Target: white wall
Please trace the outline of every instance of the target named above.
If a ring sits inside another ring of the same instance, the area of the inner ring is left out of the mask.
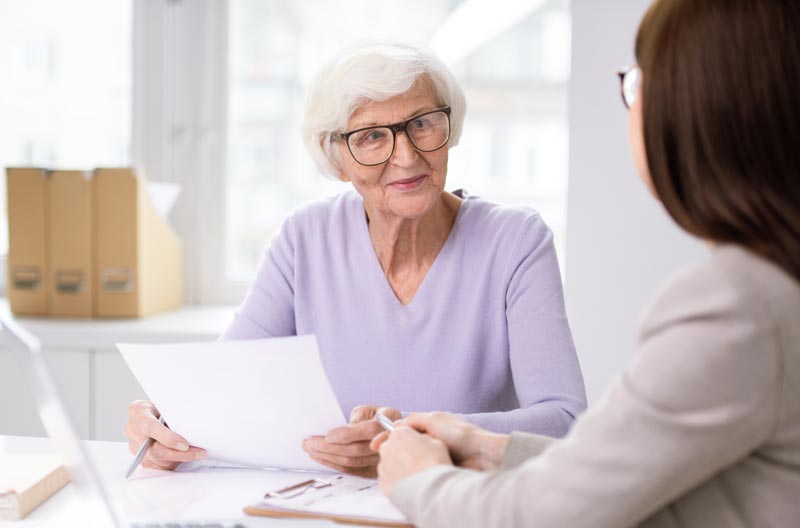
[[[634,171],[627,139],[627,113],[622,104],[615,70],[634,61],[634,39],[640,19],[649,4],[648,0],[573,0],[573,18],[572,69],[570,101],[570,174],[568,198],[566,292],[568,314],[585,377],[590,405],[594,404],[633,355],[640,315],[671,274],[705,257],[704,245],[680,231],[663,209],[645,190]]]

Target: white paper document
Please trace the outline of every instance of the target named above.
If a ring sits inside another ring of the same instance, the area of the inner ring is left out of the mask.
[[[319,470],[327,469],[310,459],[301,447],[302,439],[312,435],[324,435],[331,429],[347,423],[324,371],[314,336],[162,345],[118,344],[118,348],[136,378],[164,417],[168,426],[194,446],[205,448],[209,459],[262,468]]]

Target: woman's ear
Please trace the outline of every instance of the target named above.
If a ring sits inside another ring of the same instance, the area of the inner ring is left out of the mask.
[[[337,172],[337,176],[339,180],[345,183],[347,183],[351,181],[349,176],[334,162],[334,167],[336,168]]]
[[[328,155],[328,160],[333,168],[336,172],[336,175],[339,180],[346,183],[351,181],[349,176],[345,173],[343,169],[343,165],[341,162],[341,152],[331,152],[329,156]],[[333,148],[337,148],[337,145],[332,145]]]

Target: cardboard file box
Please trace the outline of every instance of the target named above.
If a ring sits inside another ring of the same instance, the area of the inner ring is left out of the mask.
[[[93,182],[94,187],[95,281],[93,286],[95,294],[95,315],[99,317],[137,317],[181,306],[182,262],[180,242],[174,231],[154,209],[147,192],[146,181],[129,168],[102,168],[95,171]]]
[[[47,183],[49,210],[47,221],[49,237],[48,266],[50,277],[49,314],[55,316],[80,317],[91,317],[93,313],[93,290],[92,286],[93,266],[93,225],[92,172],[75,170],[54,170]]]
[[[180,243],[176,234],[154,208],[147,192],[146,181],[129,168],[99,169],[92,171],[53,171],[37,168],[10,168],[7,172],[7,188],[9,227],[8,296],[12,312],[17,315],[50,315],[76,317],[137,317],[181,306],[182,263]]]
[[[13,313],[20,315],[46,315],[50,312],[48,298],[50,286],[48,265],[47,215],[48,211],[47,198],[47,182],[50,172],[41,168],[7,168],[7,209],[9,221],[9,248],[7,264],[7,294]]]

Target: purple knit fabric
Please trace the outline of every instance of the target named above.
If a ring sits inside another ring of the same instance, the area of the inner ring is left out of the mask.
[[[312,202],[293,211],[270,242],[259,270],[244,301],[221,339],[243,339],[316,334],[323,364],[346,417],[356,405],[386,405],[405,412],[442,410],[462,414],[468,421],[497,432],[523,431],[562,437],[586,405],[584,385],[565,313],[561,280],[551,232],[533,209],[498,206],[472,196],[463,201],[450,235],[410,304],[403,306],[395,296],[381,268],[370,239],[362,199],[354,190]]]

